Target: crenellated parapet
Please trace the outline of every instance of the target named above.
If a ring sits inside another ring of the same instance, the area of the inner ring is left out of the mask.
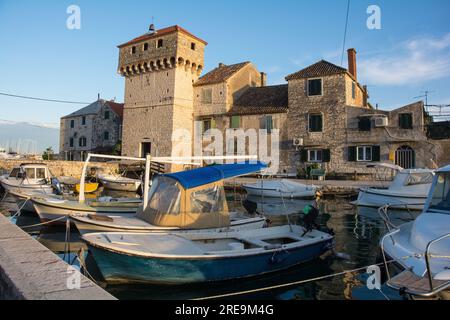
[[[135,63],[122,65],[119,68],[118,73],[125,77],[136,75],[167,70],[167,69],[182,68],[186,71],[196,75],[197,77],[201,74],[203,70],[203,66],[182,57],[168,57],[159,59],[144,61],[136,61]]]

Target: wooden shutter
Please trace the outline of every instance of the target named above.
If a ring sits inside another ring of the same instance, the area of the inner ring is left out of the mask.
[[[380,147],[381,146],[372,146],[372,161],[375,162],[379,162],[381,158]]]
[[[356,162],[357,158],[356,160],[357,154],[357,147],[355,146],[352,146],[348,147],[348,161],[352,162]]]
[[[322,158],[323,158],[322,162],[330,162],[331,160],[331,154],[330,149],[325,149],[323,150],[322,151]]]
[[[359,131],[370,131],[371,127],[371,122],[370,118],[364,117],[359,119]]]
[[[301,162],[308,162],[308,151],[306,149],[302,149],[300,152],[301,160]]]
[[[266,125],[267,133],[269,133],[270,134],[273,128],[272,116],[267,116],[266,119]]]
[[[216,126],[216,122],[214,118],[212,118],[211,121],[211,129],[216,129],[217,127]]]

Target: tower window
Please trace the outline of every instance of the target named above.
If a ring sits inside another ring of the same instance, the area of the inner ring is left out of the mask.
[[[307,93],[308,91],[308,96],[318,96],[322,95],[322,79],[311,79],[313,80],[308,80],[308,88]]]
[[[107,141],[109,140],[109,133],[110,132],[106,131],[104,133],[104,140]]]
[[[107,111],[105,111],[104,115],[104,119],[107,120],[110,118],[110,113],[107,109]]]
[[[131,50],[132,54],[135,54],[136,52],[136,48],[134,45]]]
[[[323,119],[322,114],[309,114],[309,132],[322,132],[323,130]]]
[[[196,45],[193,41],[191,44],[191,48],[192,50],[196,50]]]
[[[145,43],[143,47],[143,50],[146,51],[147,51],[149,46],[148,43]]]
[[[161,39],[159,39],[157,43],[157,48],[162,48],[163,46],[163,40]]]

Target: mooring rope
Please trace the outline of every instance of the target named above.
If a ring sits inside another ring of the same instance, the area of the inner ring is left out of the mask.
[[[307,283],[317,281],[323,280],[335,277],[344,275],[348,273],[353,273],[364,270],[371,266],[383,266],[384,262],[377,264],[345,271],[328,275],[312,278],[304,280],[297,281],[284,284],[255,289],[231,293],[219,295],[200,298],[192,299],[195,301],[201,301],[206,300],[219,299],[243,295],[256,293],[278,289]],[[397,260],[390,260],[385,263],[391,263]],[[409,256],[401,258],[404,259],[408,258],[413,256]]]
[[[10,220],[10,221],[19,216],[20,214],[21,216],[21,210],[25,207],[26,203],[31,199],[26,199],[24,203],[19,208],[17,212],[9,218]]]
[[[54,222],[55,222],[68,218],[65,216],[61,216],[63,217],[60,217],[56,219],[41,223],[27,226],[20,226],[20,228],[23,228],[21,229],[36,227],[50,224]]]

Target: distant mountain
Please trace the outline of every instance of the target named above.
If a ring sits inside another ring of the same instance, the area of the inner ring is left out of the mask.
[[[52,124],[46,124],[22,122],[18,122],[0,119],[0,147],[13,152],[28,154],[40,154],[47,148],[51,146],[55,153],[59,153],[59,126]]]

